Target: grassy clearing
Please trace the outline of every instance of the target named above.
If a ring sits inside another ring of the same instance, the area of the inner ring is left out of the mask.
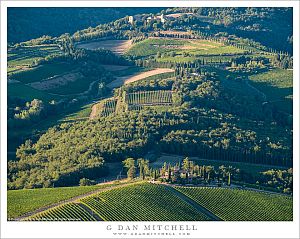
[[[22,215],[26,213],[31,212],[42,207],[49,205],[72,198],[95,190],[112,186],[111,184],[104,184],[106,185],[84,186],[70,187],[50,188],[32,189],[12,190],[8,190],[7,195],[8,214],[8,218],[14,218]],[[113,185],[117,185],[117,183]]]
[[[10,78],[25,83],[37,82],[47,78],[62,74],[72,70],[76,68],[74,67],[76,66],[65,63],[58,63],[54,64],[49,64],[43,65],[33,68],[29,70],[23,71],[12,75]]]
[[[93,103],[85,105],[81,107],[80,107],[79,111],[66,115],[63,119],[59,120],[59,122],[63,122],[74,121],[84,119],[89,117],[91,113],[92,109],[92,107]]]
[[[209,55],[230,54],[243,53],[244,51],[235,47],[231,46],[226,46],[219,43],[203,40],[172,39],[164,38],[150,38],[135,44],[127,52],[127,54],[142,57],[153,55],[157,54],[158,52],[162,53],[173,52],[178,55],[184,53],[193,55],[197,56],[204,55]],[[176,59],[179,60],[180,58]]]
[[[126,76],[131,75],[138,73],[140,73],[148,70],[150,70],[142,67],[133,66],[131,67],[130,67],[126,69],[121,70],[113,72],[114,75],[118,77]]]
[[[65,85],[58,86],[60,87],[46,90],[48,92],[55,94],[64,95],[62,96],[68,95],[79,94],[84,92],[88,90],[90,85],[95,79],[84,77],[79,77],[81,78],[77,78],[75,81],[69,82]]]
[[[250,76],[251,84],[259,90],[266,94],[267,100],[272,102],[275,105],[281,110],[286,112],[292,115],[292,105],[293,85],[293,70],[274,69],[267,72]]]

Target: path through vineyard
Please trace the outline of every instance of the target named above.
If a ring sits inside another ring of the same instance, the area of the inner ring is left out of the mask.
[[[209,211],[205,208],[201,206],[191,199],[182,193],[177,190],[174,187],[167,185],[164,186],[174,194],[187,203],[196,209],[200,212],[204,214],[212,220],[215,221],[222,221],[222,219],[221,219]]]
[[[33,211],[27,213],[14,219],[14,221],[20,221],[35,214],[48,210],[48,209],[63,205],[64,204],[72,202],[76,202],[83,198],[91,195],[94,194],[109,190],[113,188],[117,188],[129,185],[128,183],[117,185],[113,185],[114,181],[112,181],[105,183],[101,183],[101,185],[108,184],[112,184],[112,186],[107,187],[98,189],[75,197],[52,204],[45,206]]]

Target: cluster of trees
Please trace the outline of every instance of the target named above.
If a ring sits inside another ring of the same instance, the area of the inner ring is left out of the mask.
[[[293,172],[292,168],[286,170],[274,169],[265,171],[260,173],[260,177],[257,179],[256,183],[263,186],[270,187],[274,188],[285,193],[292,193],[293,191]]]
[[[151,173],[149,165],[149,160],[146,160],[142,158],[140,158],[136,160],[133,158],[127,158],[127,159],[123,161],[124,168],[126,168],[127,172],[127,176],[129,179],[133,179],[138,175],[143,180],[145,180],[146,177],[149,177],[150,173]]]
[[[26,102],[25,100],[15,97],[8,97],[8,106],[9,104],[8,113],[8,128],[15,128],[24,127],[37,122],[43,119],[52,114],[56,111],[56,102],[54,101],[45,104],[42,100],[35,99],[31,101]]]
[[[271,60],[271,64],[274,66],[278,67],[282,69],[293,69],[293,57],[287,56],[289,55],[284,55],[276,54]]]
[[[229,165],[211,166],[213,165],[201,165],[197,162],[190,160],[188,156],[174,164],[164,162],[162,167],[159,168],[155,167],[153,168],[149,166],[149,161],[142,158],[136,160],[133,158],[128,158],[122,162],[127,173],[128,180],[138,178],[142,180],[151,180],[178,184],[213,185],[220,186],[225,185],[229,186],[236,183],[240,185],[269,189],[289,194],[292,194],[293,190],[293,174],[292,169],[283,170],[273,169],[257,173],[258,174],[251,173]]]
[[[167,152],[176,153],[197,154],[198,156],[210,158],[225,155],[222,159],[228,159],[230,154],[234,154],[237,161],[244,161],[248,155],[252,155],[255,151],[259,152],[256,161],[249,162],[273,164],[285,164],[284,159],[291,163],[291,145],[288,141],[289,135],[285,139],[286,134],[276,128],[272,128],[268,123],[252,121],[243,122],[237,117],[206,108],[200,109],[180,107],[163,111],[157,111],[153,109],[144,109],[140,111],[130,111],[99,118],[98,120],[62,124],[49,129],[35,144],[28,141],[17,150],[17,161],[9,163],[9,188],[37,187],[42,186],[46,187],[53,183],[57,185],[67,185],[75,181],[82,176],[79,172],[91,173],[94,177],[101,175],[97,170],[102,167],[104,161],[123,160],[129,157],[140,158],[146,152],[154,148]],[[177,136],[173,133],[177,132],[183,131]],[[263,133],[267,132],[268,137]],[[215,151],[209,150],[211,147]]]

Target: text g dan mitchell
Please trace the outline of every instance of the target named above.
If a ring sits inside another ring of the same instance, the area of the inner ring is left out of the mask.
[[[106,230],[113,231],[142,231],[140,230],[145,231],[195,231],[197,230],[197,226],[195,225],[189,224],[183,224],[179,225],[169,224],[164,225],[160,224],[154,224],[148,225],[150,224],[136,225],[121,225],[123,224],[111,225],[110,224],[106,226]]]

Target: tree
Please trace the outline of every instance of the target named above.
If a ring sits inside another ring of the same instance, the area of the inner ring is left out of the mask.
[[[87,178],[81,178],[79,182],[79,186],[90,186],[95,184],[95,181],[91,180]]]
[[[127,168],[127,176],[130,180],[131,179],[135,178],[136,174],[136,170],[135,161],[133,158],[127,158],[127,159],[123,161],[124,167]]]
[[[141,159],[136,160],[138,161],[138,166],[140,171],[140,175],[139,175],[141,179],[142,177],[143,181],[147,175],[148,177],[149,173],[149,160],[146,160],[141,158]]]

